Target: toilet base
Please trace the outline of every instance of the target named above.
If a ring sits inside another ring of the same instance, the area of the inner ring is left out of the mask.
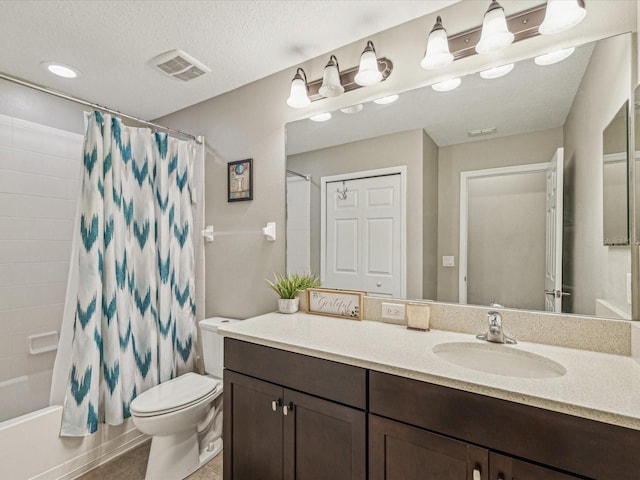
[[[213,458],[222,450],[222,439],[218,438],[200,452],[196,428],[167,436],[153,436],[146,471],[145,480],[182,480]]]

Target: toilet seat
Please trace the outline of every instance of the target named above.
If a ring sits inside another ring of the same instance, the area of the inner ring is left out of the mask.
[[[194,373],[187,373],[183,375],[158,385],[142,393],[131,402],[130,409],[132,415],[139,417],[147,417],[163,415],[187,408],[197,403],[206,401],[214,397],[223,388],[220,380]]]

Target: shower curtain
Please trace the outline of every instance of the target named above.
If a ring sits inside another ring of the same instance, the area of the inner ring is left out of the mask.
[[[149,388],[194,368],[196,331],[192,197],[191,180],[195,149],[190,142],[180,141],[165,134],[125,126],[120,119],[96,111],[89,116],[84,144],[84,159],[79,202],[80,216],[76,230],[78,249],[78,289],[71,366],[65,397],[61,435],[80,436],[96,432],[99,421],[116,426],[130,416],[129,405],[136,396]]]

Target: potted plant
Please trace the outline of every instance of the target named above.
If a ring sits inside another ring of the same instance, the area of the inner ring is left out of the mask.
[[[290,273],[285,275],[274,274],[274,281],[266,280],[270,288],[274,290],[279,295],[278,306],[278,311],[282,313],[294,313],[298,311],[299,307],[299,302],[298,293],[307,289],[319,286],[319,280],[314,274],[304,274],[302,275]]]

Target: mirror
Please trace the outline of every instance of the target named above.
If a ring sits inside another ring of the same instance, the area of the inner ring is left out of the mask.
[[[603,133],[603,226],[604,237],[603,241],[604,245],[629,245],[628,182],[628,104],[626,101],[605,129]]]
[[[491,80],[468,74],[456,90],[442,93],[426,87],[403,93],[395,103],[380,105],[367,102],[359,113],[333,112],[332,120],[320,124],[305,119],[287,124],[287,268],[291,271],[310,270],[325,275],[327,257],[334,258],[330,268],[341,269],[355,278],[374,270],[384,273],[394,262],[360,240],[363,224],[345,222],[349,249],[340,248],[332,257],[325,252],[332,243],[326,236],[327,208],[342,206],[336,201],[344,187],[362,200],[371,197],[356,182],[405,167],[399,212],[404,234],[397,243],[386,239],[401,249],[399,267],[404,279],[403,295],[378,293],[389,296],[486,305],[492,302],[508,307],[630,319],[630,301],[626,295],[631,266],[629,246],[603,246],[603,131],[629,96],[631,77],[631,34],[625,34],[578,47],[568,59],[554,65],[538,66],[532,58],[518,63],[509,75]],[[556,207],[545,205],[548,179],[560,181]],[[323,282],[323,286],[360,289],[374,293],[378,281],[368,287]],[[553,243],[546,228],[550,220],[555,214]]]

